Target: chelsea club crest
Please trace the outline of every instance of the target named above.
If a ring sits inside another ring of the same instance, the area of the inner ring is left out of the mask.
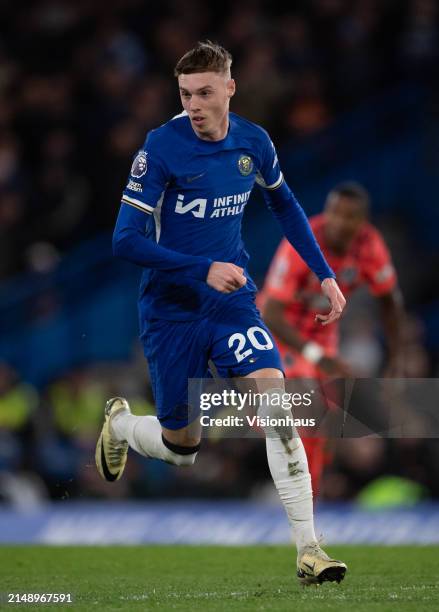
[[[254,164],[253,165],[253,161],[250,156],[245,155],[241,155],[238,161],[238,166],[239,170],[242,175],[247,176],[252,172]]]
[[[131,175],[135,178],[140,178],[146,174],[147,168],[147,152],[142,150],[138,152],[135,158],[131,168]]]

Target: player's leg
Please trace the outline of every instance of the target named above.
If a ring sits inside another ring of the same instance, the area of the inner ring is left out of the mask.
[[[299,352],[287,347],[281,343],[277,342],[283,365],[286,379],[290,380],[299,379],[308,379],[317,380],[321,378],[321,373],[316,366],[305,359]],[[300,432],[301,438],[307,457],[314,499],[318,496],[321,481],[325,464],[325,456],[326,439],[322,437],[306,437]]]
[[[252,385],[258,393],[263,394],[258,412],[260,417],[285,418],[287,413],[279,402],[270,401],[273,396],[283,396],[285,389],[280,355],[272,336],[252,302],[246,302],[223,314],[216,327],[212,358],[221,376],[238,377],[254,379]],[[267,456],[271,475],[287,513],[296,543],[299,550],[305,546],[316,542],[313,523],[312,491],[306,456],[301,440],[291,426],[282,428],[267,425],[264,429],[266,440]]]
[[[287,514],[298,551],[304,547],[317,542],[314,529],[312,489],[306,454],[301,440],[295,428],[291,426],[280,427],[274,423],[281,423],[291,412],[284,409],[278,400],[285,392],[283,372],[276,368],[264,368],[248,373],[245,378],[253,379],[257,392],[263,394],[257,414],[268,421],[274,419],[273,423],[264,427],[266,442],[267,457],[271,475]]]
[[[127,399],[118,397],[108,401],[105,411],[105,422],[96,449],[96,462],[99,472],[103,478],[110,481],[119,479],[125,466],[127,453],[129,447],[146,457],[159,459],[180,466],[193,465],[199,449],[200,437],[200,427],[197,413],[191,415],[187,399],[187,378],[206,377],[207,367],[206,348],[201,344],[203,336],[199,322],[176,322],[160,321],[148,326],[147,332],[142,337],[145,352],[150,368],[150,373],[158,416],[132,416]]]
[[[160,420],[154,416],[136,416],[131,414],[127,400],[123,398],[115,398],[109,402],[125,407],[119,411],[110,422],[113,437],[119,441],[127,441],[130,447],[141,455],[150,458],[156,458],[178,466],[193,465],[200,445],[199,425],[197,421],[176,431],[162,427]]]
[[[271,475],[287,514],[297,546],[297,577],[303,585],[334,581],[340,582],[344,577],[347,567],[343,562],[330,558],[320,547],[316,538],[314,528],[313,505],[311,482],[306,453],[295,426],[281,426],[271,423],[264,428],[266,439],[267,457]],[[282,423],[286,412],[278,403],[279,394],[285,393],[283,374],[279,369],[264,368],[250,373],[246,377],[254,379],[258,393],[263,394],[258,412],[263,417],[271,417],[274,423]]]
[[[342,579],[346,570],[345,564],[331,559],[320,549],[315,536],[313,518],[313,507],[311,482],[305,450],[296,430],[291,427],[279,427],[270,423],[264,429],[269,467],[273,480],[286,511],[298,549],[298,578],[305,583]],[[285,419],[286,413],[278,401],[272,400],[285,392],[283,373],[279,353],[270,333],[254,307],[247,304],[247,308],[234,309],[232,318],[227,312],[217,328],[212,357],[220,375],[252,378],[252,384],[262,396],[258,412],[261,417],[274,417],[274,421],[280,418]],[[311,570],[305,567],[312,557]]]

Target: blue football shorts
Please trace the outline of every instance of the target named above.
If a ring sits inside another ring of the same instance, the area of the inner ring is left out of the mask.
[[[217,373],[222,378],[229,378],[247,375],[254,371],[265,368],[275,368],[283,371],[280,355],[273,338],[252,299],[248,298],[216,310],[207,317],[198,320],[184,321],[153,320],[142,322],[141,340],[148,363],[158,419],[165,428],[176,430],[184,427],[198,415],[191,412],[191,419],[188,415],[188,378],[212,378],[208,365],[209,359],[214,363]]]

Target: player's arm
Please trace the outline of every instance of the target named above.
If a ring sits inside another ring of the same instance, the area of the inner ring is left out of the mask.
[[[287,239],[300,255],[309,267],[318,277],[321,282],[322,291],[329,301],[331,306],[330,312],[326,315],[318,314],[315,319],[326,325],[339,319],[345,306],[346,301],[336,282],[334,273],[327,263],[315,238],[304,211],[285,182],[283,182],[277,189],[266,191],[265,197],[270,208],[280,224]]]
[[[287,318],[287,310],[289,304],[309,272],[304,262],[284,239],[280,245],[273,259],[264,284],[263,294],[265,298],[262,310],[264,320],[275,336],[284,344],[301,353],[304,358],[331,375],[344,377],[349,375],[348,369],[340,360],[327,356],[323,347],[315,342],[305,340],[301,335],[289,322]]]
[[[281,301],[269,297],[266,302],[264,308],[264,320],[270,329],[277,338],[286,345],[301,353],[304,358],[315,365],[328,374],[334,376],[345,377],[350,375],[350,370],[342,361],[336,358],[327,356],[324,350],[318,343],[304,340],[298,332],[289,324],[285,314],[287,305]]]
[[[214,262],[207,257],[183,254],[162,246],[147,236],[148,216],[154,212],[155,205],[163,196],[171,177],[166,161],[160,154],[162,143],[157,133],[151,132],[147,137],[144,147],[134,159],[127,185],[122,196],[122,201],[113,236],[113,251],[114,255],[146,268],[176,273],[182,276],[206,282],[216,290],[226,293],[236,290],[246,282],[242,269],[230,263]]]
[[[402,294],[398,288],[394,288],[391,292],[382,295],[377,298],[379,304],[381,320],[386,340],[386,344],[388,353],[388,361],[385,374],[396,377],[404,375],[404,359],[402,339],[402,335],[404,316],[404,311]]]
[[[385,369],[387,375],[394,376],[404,376],[403,328],[405,315],[402,293],[399,288],[396,274],[389,251],[383,238],[376,228],[370,226],[367,248],[367,254],[362,265],[362,274],[366,281],[369,291],[378,302],[381,321],[387,348],[387,365]]]
[[[233,264],[224,262],[214,262],[207,257],[188,255],[163,247],[147,237],[146,232],[147,220],[143,211],[122,201],[113,236],[113,251],[114,255],[141,266],[158,270],[173,272],[205,282],[218,291],[225,293],[231,293],[245,284],[246,280],[243,274],[243,269]]]
[[[327,263],[315,238],[305,213],[285,181],[279,167],[276,154],[273,146],[267,135],[267,141],[257,182],[263,189],[263,194],[269,208],[280,224],[285,236],[309,267],[318,277],[321,282],[322,290],[330,302],[331,310],[328,315],[317,315],[316,319],[325,325],[339,319],[346,303],[345,299],[336,282],[334,273]]]
[[[122,195],[122,201],[113,235],[113,251],[114,255],[146,268],[179,273],[184,276],[204,281],[207,277],[212,260],[204,257],[185,255],[161,246],[147,235],[147,230],[151,216],[157,204],[163,196],[171,177],[171,172],[166,161],[166,157],[161,155],[163,147],[163,139],[157,131],[152,131],[147,136],[143,149],[138,152],[133,161],[127,183]]]
[[[172,272],[178,272],[186,276],[205,281],[213,260],[199,256],[185,255],[159,245],[146,235],[147,219],[144,212],[122,201],[113,236],[113,254],[143,267]]]
[[[263,317],[265,322],[276,337],[282,342],[297,351],[302,352],[305,346],[306,341],[302,339],[300,335],[287,321],[286,314],[287,305],[283,302],[272,297],[268,297],[264,305],[263,312]]]

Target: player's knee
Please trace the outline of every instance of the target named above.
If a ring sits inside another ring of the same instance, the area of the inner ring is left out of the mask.
[[[261,421],[261,424],[267,437],[271,437],[284,439],[293,440],[297,433],[292,421],[292,413],[289,405],[285,405],[283,401],[285,391],[283,387],[279,386],[278,388],[272,388],[265,391],[261,394],[260,403],[257,411],[257,415]]]
[[[261,393],[261,397],[259,407],[257,412],[259,417],[264,419],[271,418],[277,419],[291,415],[290,411],[285,409],[282,404],[282,399],[285,392],[283,388],[279,387],[280,388],[271,388]]]
[[[197,455],[200,448],[200,443],[192,446],[182,446],[171,443],[163,436],[162,437],[163,443],[167,449],[166,460],[176,466],[190,466],[194,464]]]

